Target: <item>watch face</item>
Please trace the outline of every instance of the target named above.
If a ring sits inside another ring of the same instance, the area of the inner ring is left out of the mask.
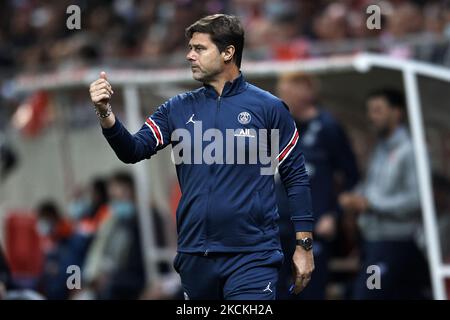
[[[310,250],[312,248],[313,240],[310,238],[305,238],[300,240],[299,241],[298,239],[297,244],[301,246],[306,250]]]
[[[311,249],[312,247],[312,240],[311,238],[308,238],[304,239],[304,242],[305,248]]]

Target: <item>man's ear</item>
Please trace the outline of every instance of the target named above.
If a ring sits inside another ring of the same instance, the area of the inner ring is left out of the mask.
[[[400,123],[405,119],[406,114],[399,108],[395,108],[394,111],[396,119],[397,122]]]
[[[225,50],[221,53],[224,59],[225,63],[231,62],[233,58],[235,51],[235,47],[232,45],[230,45],[226,47]]]

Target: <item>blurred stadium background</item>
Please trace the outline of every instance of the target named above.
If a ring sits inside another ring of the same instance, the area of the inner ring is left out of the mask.
[[[89,100],[88,84],[97,78],[99,71],[105,70],[116,93],[112,101],[115,111],[130,129],[137,130],[158,105],[175,94],[199,86],[191,78],[185,59],[186,42],[183,29],[204,15],[221,12],[240,16],[246,32],[243,71],[249,81],[274,93],[278,77],[288,70],[314,74],[320,81],[320,102],[342,123],[350,138],[361,172],[365,170],[375,136],[368,128],[364,98],[373,89],[390,86],[408,93],[408,103],[416,101],[405,88],[405,69],[414,72],[432,66],[432,72],[417,74],[417,90],[411,95],[420,97],[418,120],[424,127],[426,152],[429,158],[432,187],[430,201],[421,208],[428,208],[427,233],[417,237],[430,261],[434,298],[448,299],[449,287],[441,276],[450,274],[441,264],[450,260],[449,228],[450,222],[450,114],[447,103],[450,97],[448,89],[450,57],[450,1],[282,0],[164,0],[64,1],[2,0],[0,15],[0,138],[1,158],[0,203],[0,242],[11,269],[11,290],[26,298],[89,298],[167,299],[180,297],[179,281],[171,266],[176,248],[175,210],[180,194],[168,147],[151,160],[132,166],[120,163],[104,139]],[[345,299],[349,297],[348,289],[360,266],[358,231],[353,217],[341,220],[329,267],[331,275],[326,294],[327,299]],[[97,235],[109,219],[108,207],[111,187],[115,183],[126,189],[131,178],[137,187],[138,222],[117,230],[112,228]],[[64,265],[82,264],[82,290],[64,291],[67,275]],[[61,215],[57,240],[46,237],[45,227],[38,225],[38,211],[53,216]],[[70,30],[66,27],[67,7],[73,3],[81,7],[81,30]],[[368,30],[366,8],[373,3],[381,7],[381,30]],[[69,264],[66,250],[76,253]],[[65,241],[71,237],[77,239],[66,246]],[[115,243],[109,247],[98,238]],[[373,62],[373,68],[363,69]]]

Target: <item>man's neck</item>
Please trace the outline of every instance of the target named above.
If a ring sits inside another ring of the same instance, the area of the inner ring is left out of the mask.
[[[305,108],[305,110],[300,114],[299,114],[296,116],[299,121],[303,122],[307,122],[313,119],[317,116],[319,112],[317,108],[313,105],[308,106],[310,107]]]
[[[386,129],[386,131],[381,134],[380,137],[381,140],[387,141],[393,137],[397,130],[400,126],[399,125],[395,125],[397,126],[390,127]]]
[[[234,64],[233,66],[225,69],[222,73],[218,74],[216,78],[207,83],[209,85],[213,87],[220,97],[221,94],[222,96],[222,92],[226,82],[232,81],[236,79],[239,75],[239,69]]]

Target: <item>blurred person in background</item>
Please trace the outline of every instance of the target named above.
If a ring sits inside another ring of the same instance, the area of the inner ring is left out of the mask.
[[[335,118],[321,107],[318,100],[319,81],[311,76],[300,73],[290,73],[282,76],[278,81],[277,90],[281,99],[289,105],[291,113],[296,122],[300,135],[300,144],[305,156],[305,163],[310,179],[312,195],[312,203],[316,221],[314,232],[315,245],[314,249],[315,269],[315,275],[306,289],[298,295],[298,299],[325,299],[326,289],[329,274],[328,269],[328,263],[331,253],[331,245],[336,235],[339,217],[339,210],[337,204],[337,194],[336,189],[349,190],[358,182],[358,171],[355,157],[345,131]],[[286,203],[287,199],[284,188],[278,179],[277,188],[278,204],[282,227],[280,229],[282,244],[286,257],[292,256],[295,246],[295,234],[290,223]],[[282,299],[293,298],[287,294],[287,288],[291,282],[289,266],[284,266],[280,275],[279,292]]]
[[[443,3],[436,2],[438,3],[430,3],[426,5],[423,10],[424,22],[424,30],[422,34],[424,40],[424,44],[419,46],[416,51],[416,59],[423,60],[431,63],[449,65],[450,63],[450,53],[448,41],[450,34],[446,35],[446,22],[445,20],[447,8]],[[450,3],[450,2],[447,2],[447,7]]]
[[[344,210],[358,214],[358,222],[363,240],[361,256],[362,261],[360,272],[355,281],[352,295],[354,299],[418,299],[427,297],[428,277],[427,263],[423,255],[418,249],[415,238],[421,224],[419,192],[412,143],[405,121],[405,103],[403,94],[393,89],[380,89],[370,94],[366,102],[369,119],[374,128],[378,138],[378,142],[370,159],[366,176],[354,192],[344,193],[339,198],[340,204]],[[378,266],[380,273],[380,279],[381,289],[369,290],[367,283],[368,277],[367,268],[372,265]]]
[[[134,185],[133,179],[128,172],[117,172],[109,179],[107,187],[110,204],[111,215],[100,227],[96,236],[89,249],[83,269],[83,291],[73,298],[84,299],[137,299],[145,284],[145,278],[138,224]]]
[[[31,71],[48,68],[59,69],[67,68],[76,69],[81,67],[105,62],[122,65],[175,65],[183,49],[182,27],[204,15],[219,12],[233,13],[240,16],[248,33],[248,58],[264,59],[276,57],[283,59],[295,57],[301,58],[319,55],[350,54],[357,50],[367,50],[383,51],[401,57],[415,57],[415,48],[424,46],[419,36],[432,23],[435,27],[444,23],[444,36],[449,34],[448,1],[359,1],[245,1],[217,0],[195,1],[191,0],[173,1],[115,1],[111,3],[99,1],[86,1],[80,4],[83,15],[83,32],[74,32],[60,26],[65,24],[67,1],[44,3],[37,1],[4,1],[0,15],[2,26],[0,30],[0,67]],[[366,23],[367,19],[366,8],[374,4],[381,7],[382,21],[380,29],[368,30]],[[370,40],[373,36],[377,37],[373,43],[353,42],[354,39]],[[440,7],[433,13],[427,11],[428,5]],[[434,61],[448,63],[447,58]],[[410,36],[415,37],[411,45],[408,41]],[[442,54],[438,40],[438,56]]]
[[[288,192],[290,210],[297,237],[297,244],[292,263],[295,282],[292,288],[294,293],[299,293],[310,281],[314,265],[312,253],[312,228],[314,220],[311,205],[309,184],[302,153],[298,145],[298,132],[286,105],[278,98],[246,82],[240,70],[244,40],[244,31],[237,17],[223,14],[216,14],[197,21],[186,29],[186,35],[189,41],[186,58],[191,66],[193,78],[204,85],[199,89],[173,97],[160,106],[147,120],[136,134],[130,134],[115,115],[109,102],[113,92],[104,72],[90,87],[90,94],[105,137],[119,159],[126,163],[134,163],[149,158],[169,144],[180,147],[180,140],[172,140],[173,134],[182,131],[191,134],[200,122],[224,136],[225,131],[244,132],[243,128],[265,132],[279,132],[279,149],[271,154],[278,162],[278,170]],[[183,160],[175,166],[183,195],[177,210],[178,253],[174,261],[174,268],[179,272],[186,297],[193,299],[275,299],[278,273],[284,259],[279,240],[278,220],[272,166],[267,174],[262,174],[263,164],[236,165],[234,149],[230,152],[233,157],[233,165],[224,164],[224,158],[215,159],[212,165],[202,159],[198,165]],[[206,144],[201,144],[201,154],[193,150],[196,158],[207,152]],[[250,152],[248,146],[239,147],[239,157]],[[252,135],[234,133],[245,140],[257,138]],[[191,143],[191,136],[183,139],[181,147]],[[247,281],[250,276],[255,281]],[[231,154],[224,154],[229,159]],[[267,139],[263,144],[267,147]]]
[[[76,225],[76,232],[88,236],[94,236],[103,222],[107,220],[110,215],[109,200],[107,189],[107,181],[103,178],[96,177],[90,182],[87,188],[80,188],[75,192],[73,197],[68,206],[68,215],[73,220]]]
[[[41,275],[39,288],[48,299],[67,299],[69,292],[66,284],[67,276],[67,267],[76,263],[72,241],[73,227],[69,221],[64,218],[57,205],[53,200],[46,200],[39,204],[37,208],[38,221],[37,222],[37,230],[43,241],[41,241],[44,255],[44,261],[43,270]]]
[[[324,9],[316,18],[313,25],[315,33],[318,39],[331,42],[334,44],[339,45],[339,42],[346,39],[348,36],[347,34],[348,30],[346,17],[347,9],[346,5],[344,3],[337,2],[331,3],[324,8]]]
[[[432,183],[434,198],[437,221],[442,258],[445,264],[446,263],[450,262],[450,236],[449,238],[450,230],[450,179],[442,173],[434,172],[432,178]],[[420,248],[426,256],[427,243],[426,242],[426,235],[423,227],[418,230],[417,237],[417,241]]]
[[[391,56],[399,58],[413,58],[415,53],[415,47],[407,41],[408,36],[421,32],[423,25],[423,19],[420,7],[416,3],[406,1],[396,5],[390,6],[389,13],[387,15],[386,27],[382,34],[380,39],[383,44],[385,53]]]
[[[74,197],[70,202],[68,208],[68,214],[74,225],[74,230],[72,238],[73,252],[76,265],[83,265],[85,260],[86,255],[90,245],[95,237],[100,227],[110,216],[110,209],[108,204],[107,183],[105,179],[101,178],[95,178],[89,185],[87,190],[80,189],[76,191]]]

